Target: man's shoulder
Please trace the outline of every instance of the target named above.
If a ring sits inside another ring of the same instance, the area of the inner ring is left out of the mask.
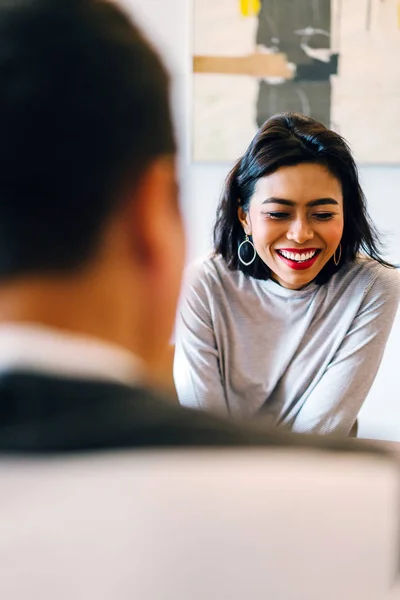
[[[29,454],[87,452],[124,449],[197,447],[201,448],[226,447],[252,447],[322,449],[336,451],[350,451],[354,449],[370,451],[375,450],[359,443],[355,445],[351,440],[297,435],[275,429],[266,429],[256,423],[240,423],[179,406],[174,399],[153,390],[142,387],[131,387],[113,383],[47,376],[34,373],[3,373],[0,377],[0,453],[25,453]]]

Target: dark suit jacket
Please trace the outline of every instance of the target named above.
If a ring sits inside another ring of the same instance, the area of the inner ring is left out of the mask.
[[[123,449],[131,448],[245,446],[283,446],[345,450],[359,449],[373,452],[378,450],[354,440],[295,435],[274,429],[267,431],[257,424],[240,424],[211,416],[205,413],[183,408],[165,400],[150,390],[103,382],[76,379],[16,371],[0,374],[0,453],[57,453]]]

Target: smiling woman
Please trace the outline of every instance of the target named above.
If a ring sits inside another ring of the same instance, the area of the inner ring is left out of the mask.
[[[400,280],[397,271],[380,256],[378,235],[368,216],[353,157],[344,139],[314,120],[297,114],[282,114],[269,119],[261,128],[228,177],[218,209],[214,235],[215,253],[188,269],[177,327],[174,369],[175,382],[180,402],[185,405],[240,417],[261,416],[270,424],[285,426],[297,432],[349,434],[376,375],[399,302]]]

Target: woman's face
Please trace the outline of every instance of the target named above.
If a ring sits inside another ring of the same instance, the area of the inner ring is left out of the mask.
[[[273,279],[285,288],[300,289],[315,279],[317,275],[334,254],[340,243],[342,237],[344,224],[342,191],[340,182],[324,167],[318,164],[301,164],[296,166],[282,167],[272,174],[257,181],[247,215],[239,206],[238,215],[245,231],[252,239],[259,256],[271,270]]]

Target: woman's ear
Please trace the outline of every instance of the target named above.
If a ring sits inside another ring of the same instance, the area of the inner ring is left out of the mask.
[[[247,235],[251,235],[251,228],[248,213],[245,212],[241,206],[239,206],[238,209],[238,218],[244,230]]]

